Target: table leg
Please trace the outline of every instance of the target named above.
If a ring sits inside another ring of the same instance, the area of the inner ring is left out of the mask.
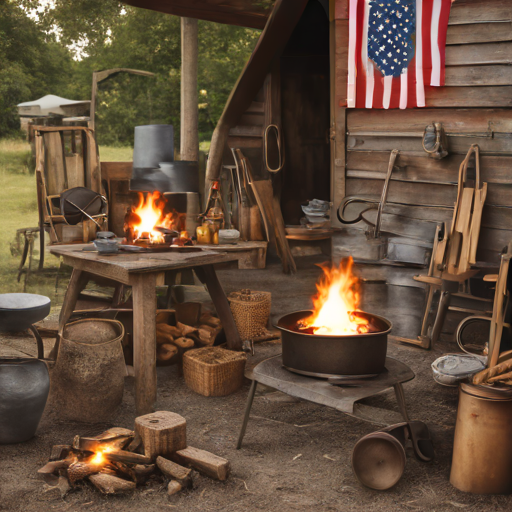
[[[153,412],[157,394],[156,351],[156,310],[157,306],[156,291],[156,274],[152,273],[134,275],[131,279],[133,298],[133,334],[134,356],[135,390],[135,397],[137,414],[141,415]]]
[[[246,429],[249,419],[253,401],[255,394],[257,386],[257,381],[253,379],[250,389],[246,405],[243,422],[240,432],[238,440],[236,450],[241,448]]]
[[[73,269],[64,298],[59,317],[59,332],[60,334],[71,316],[75,308],[80,293],[86,286],[89,280],[87,273],[77,269]]]
[[[59,327],[58,332],[54,346],[49,354],[49,358],[56,361],[58,355],[58,351],[60,343],[60,337],[66,324],[69,320],[74,311],[79,295],[89,281],[89,277],[86,272],[80,271],[82,270],[73,269],[64,298],[62,307],[59,316]]]
[[[403,388],[401,383],[398,383],[394,385],[394,387],[395,393],[399,408],[403,418],[406,422],[410,421],[406,406],[404,393]]]
[[[206,265],[194,268],[196,274],[202,283],[206,285],[209,293],[215,306],[216,310],[225,332],[227,341],[227,347],[232,350],[242,351],[242,342],[237,328],[232,315],[228,300],[220,283],[217,276],[213,265]]]

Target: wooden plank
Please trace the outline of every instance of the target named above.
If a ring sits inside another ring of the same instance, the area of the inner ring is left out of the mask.
[[[446,66],[484,65],[493,64],[508,64],[512,63],[512,42],[500,42],[496,43],[486,43],[446,46]]]
[[[512,41],[512,22],[496,22],[494,23],[481,23],[457,25],[452,25],[448,27],[447,36],[447,45],[460,44],[483,43],[505,41]]]
[[[482,87],[425,87],[426,104],[433,107],[512,107],[512,86],[497,86],[493,87],[486,86]]]
[[[133,162],[105,162],[101,161],[101,171],[102,179],[107,180],[127,180],[131,179],[132,173]]]
[[[389,189],[388,200],[392,202],[398,202],[407,204],[428,205],[435,205],[453,207],[457,194],[457,188],[453,186],[434,184],[423,184],[419,185],[412,182],[393,182]],[[353,178],[347,178],[346,183],[346,187],[347,195],[354,196],[369,195],[379,197],[382,191],[383,180],[368,180]]]
[[[246,137],[263,137],[263,126],[241,125],[237,125],[229,130],[229,136]]]
[[[483,65],[481,66],[458,66],[446,67],[445,82],[445,86],[489,86],[512,85],[512,67],[509,65]]]
[[[508,0],[458,0],[452,4],[449,22],[450,25],[480,23],[498,21],[512,21],[512,3]]]
[[[241,137],[229,136],[227,139],[227,144],[229,148],[241,148],[239,149],[247,148],[252,148],[261,149],[263,146],[263,141],[262,137],[255,138],[251,137]]]
[[[349,132],[347,139],[347,149],[350,151],[390,151],[394,149],[410,152],[423,152],[422,141],[421,135],[414,137],[406,133],[396,133],[389,131],[374,135],[369,132],[360,134],[357,132]],[[497,154],[504,153],[508,154],[512,153],[512,135],[507,135],[503,134],[500,136],[497,135],[493,138],[486,136],[462,137],[454,135],[448,135],[448,145],[450,153],[466,154],[468,149],[471,144],[478,144],[480,148],[481,153],[488,153]]]
[[[43,133],[43,137],[45,148],[45,176],[47,187],[47,193],[50,195],[59,195],[62,191],[66,189],[66,175],[62,140],[60,133],[56,132]]]
[[[464,154],[451,154],[440,160],[431,159],[425,152],[401,152],[396,162],[391,179],[396,180],[423,181],[431,181],[456,184],[458,181],[459,167],[465,156]],[[370,178],[384,179],[389,158],[389,151],[349,151],[347,157],[347,176],[354,177],[364,177],[364,172]],[[512,156],[480,156],[481,178],[483,182],[512,185],[512,176],[510,170],[512,166]]]
[[[456,199],[457,193],[457,187],[453,185],[448,185],[440,183],[418,183],[414,181],[394,181],[390,184],[388,199],[391,202],[409,204],[443,206],[452,207]],[[362,196],[362,195],[379,197],[381,193],[384,180],[353,178],[347,178],[346,182],[347,188],[347,195],[352,196]],[[505,187],[501,185],[489,184],[486,203],[489,205],[502,206],[508,206],[512,204],[512,188]]]
[[[347,87],[348,53],[348,21],[339,19],[330,22],[330,55],[331,59],[330,66],[331,72],[330,76],[331,80],[331,132],[330,136],[331,144],[331,185],[331,201],[337,206],[346,194],[345,185],[346,152],[347,108],[346,110]],[[342,226],[334,214],[331,219],[332,226]],[[338,1],[336,7],[342,3],[344,7],[348,5],[347,1],[342,2]]]
[[[375,109],[370,110],[362,109],[349,109],[348,114],[348,131],[353,132],[388,132],[390,127],[399,126],[399,132],[410,132],[423,133],[425,127],[434,121],[442,123],[446,133],[469,134],[481,134],[495,132],[512,133],[512,110],[508,109],[428,109],[415,109],[413,116],[411,110],[405,110],[393,109],[389,110]]]

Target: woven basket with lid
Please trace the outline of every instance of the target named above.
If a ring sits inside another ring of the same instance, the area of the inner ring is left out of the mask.
[[[234,319],[242,340],[251,340],[266,333],[271,307],[271,293],[263,291],[253,291],[246,289],[240,291],[231,293],[228,298]]]

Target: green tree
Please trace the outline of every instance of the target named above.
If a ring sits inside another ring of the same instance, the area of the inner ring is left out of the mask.
[[[66,86],[67,78],[65,72],[71,64],[72,59],[68,50],[56,41],[54,35],[43,32],[36,22],[27,15],[16,2],[8,0],[0,3],[0,136],[11,136],[19,133],[19,120],[16,105],[21,102],[33,100],[47,94],[62,94]]]

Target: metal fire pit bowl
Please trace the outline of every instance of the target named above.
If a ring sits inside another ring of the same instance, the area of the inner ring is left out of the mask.
[[[312,315],[312,311],[298,311],[284,316],[279,320],[276,326],[282,333],[282,354],[283,366],[293,372],[309,376],[325,378],[349,376],[365,376],[378,374],[385,371],[385,365],[387,349],[387,337],[392,328],[391,322],[383,317],[363,312],[358,312],[358,316],[365,318],[378,328],[379,332],[363,334],[336,336],[317,335],[297,331],[297,322]]]

